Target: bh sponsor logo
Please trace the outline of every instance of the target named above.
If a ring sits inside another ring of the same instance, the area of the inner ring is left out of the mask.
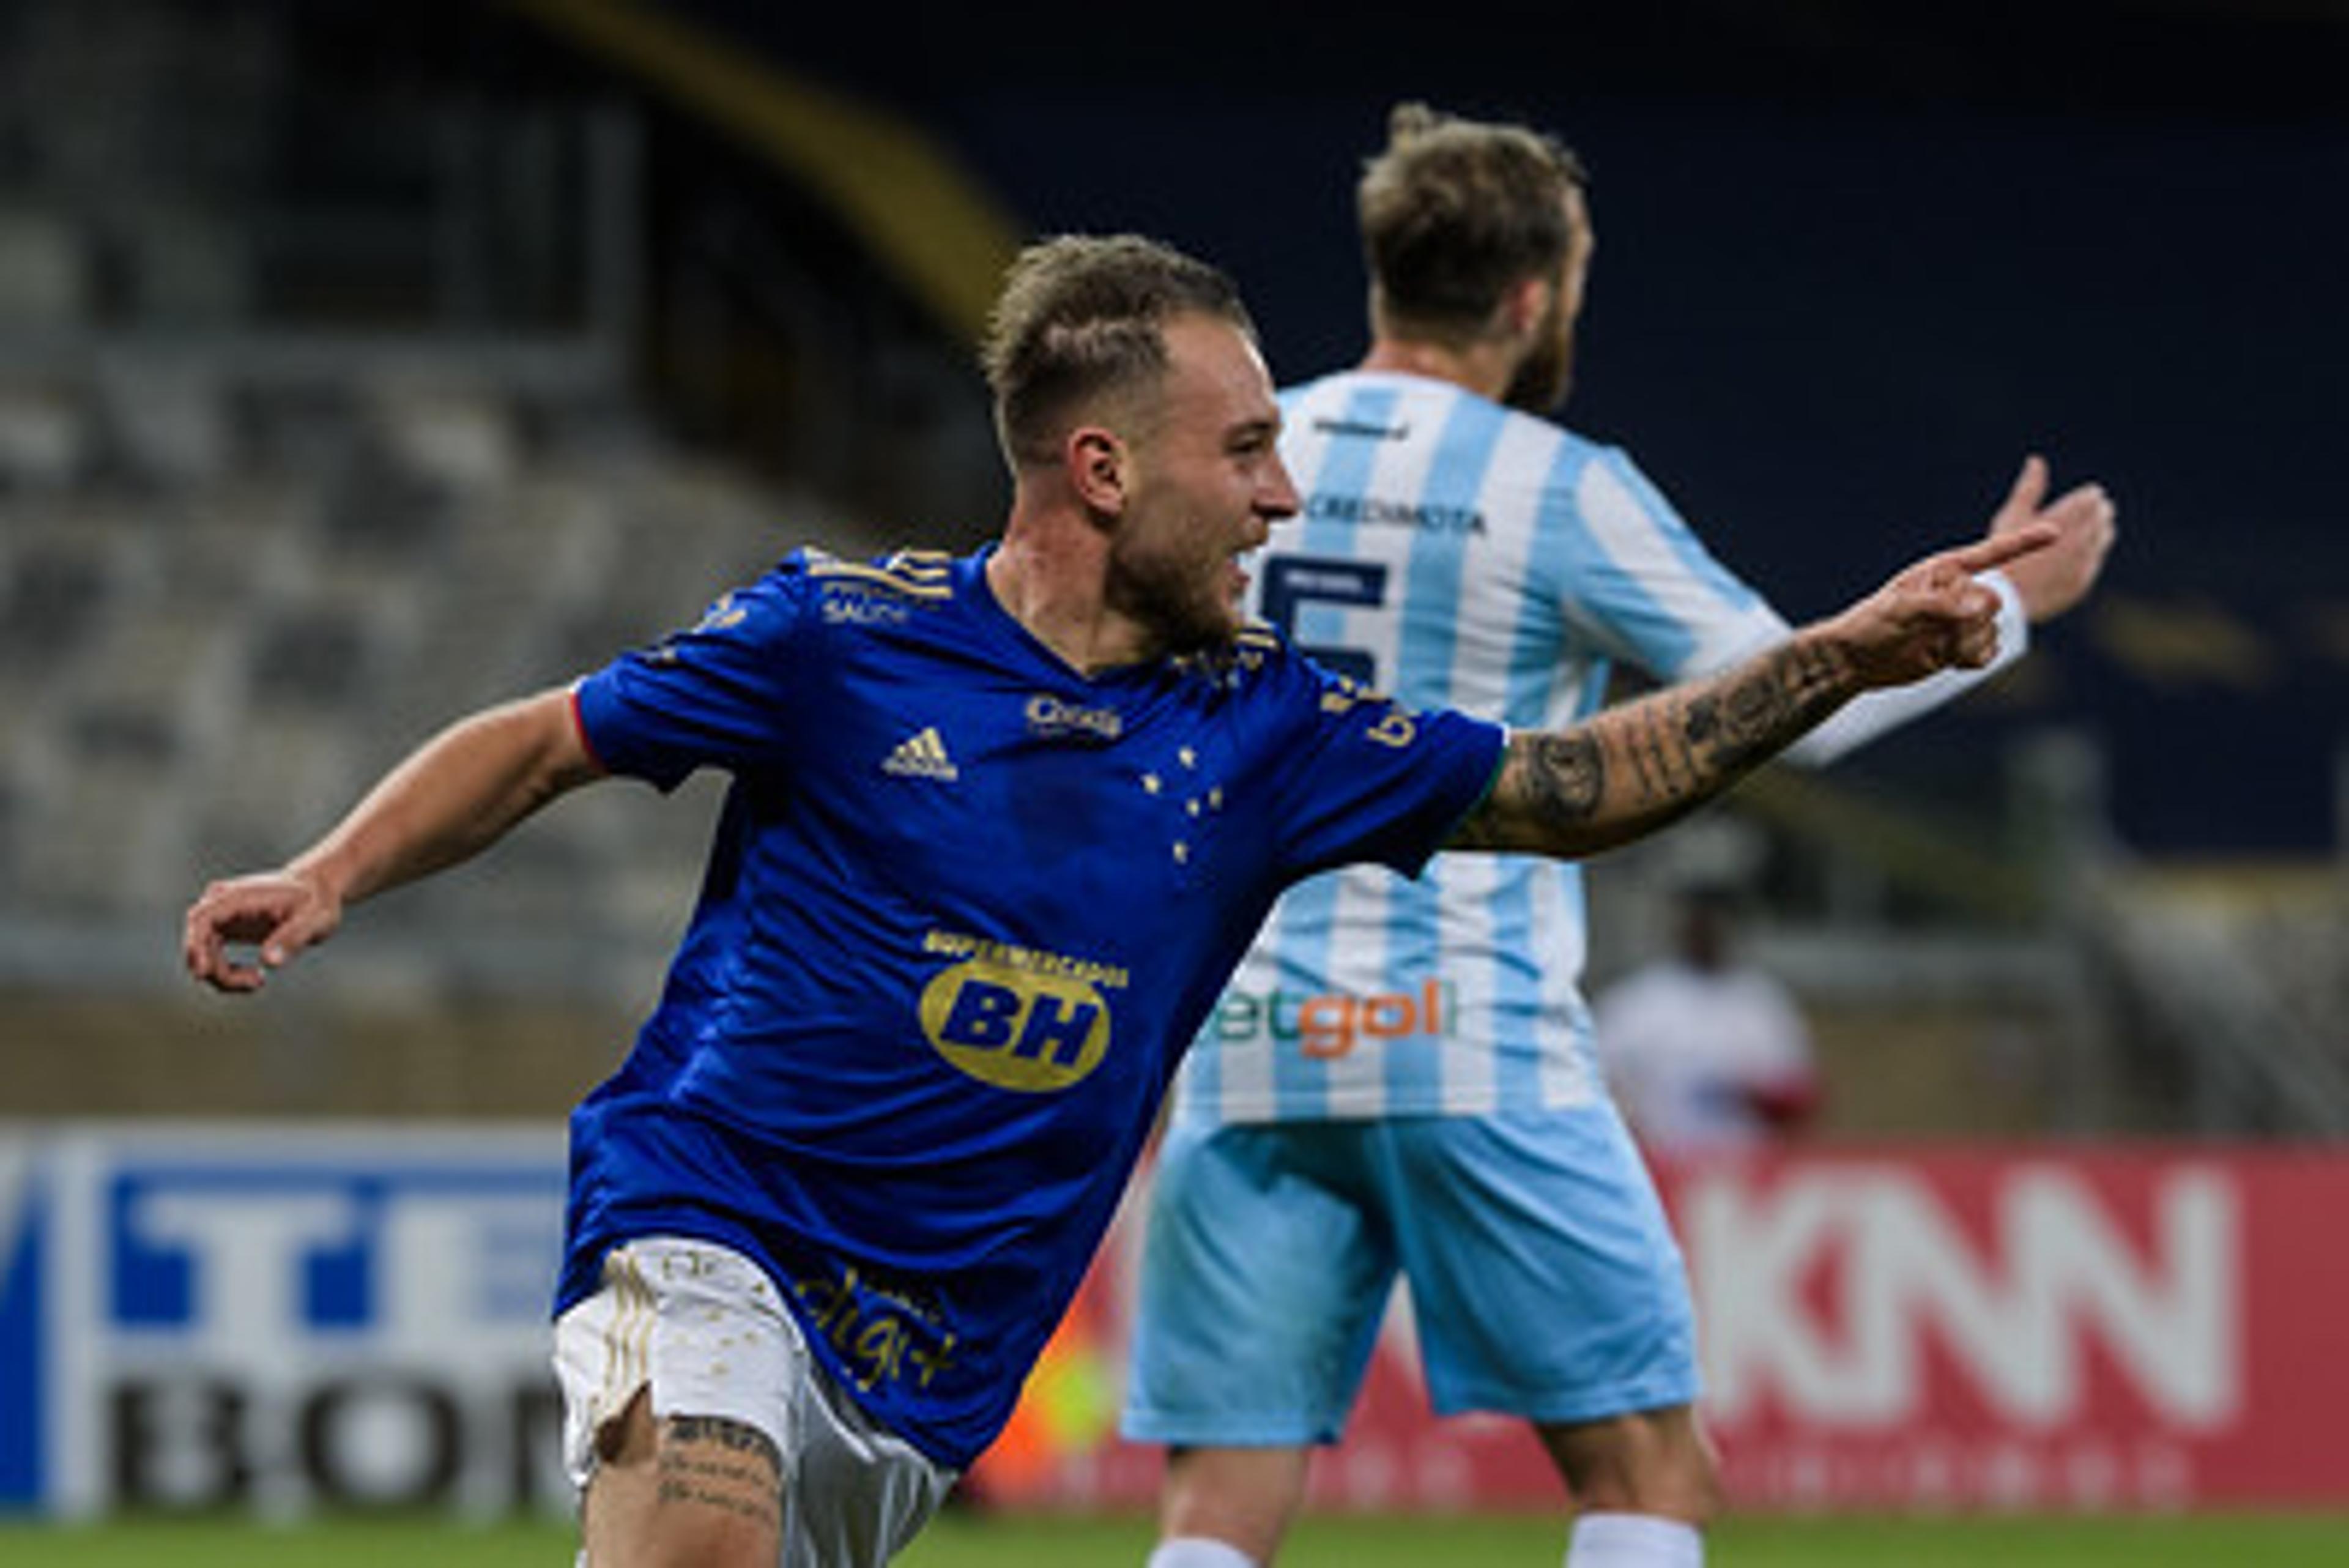
[[[925,1035],[946,1060],[966,1075],[997,1087],[1025,1093],[1061,1092],[1085,1079],[1100,1064],[1111,1044],[1112,1023],[1104,989],[1123,989],[1130,977],[1119,967],[953,933],[933,931],[925,950],[956,959],[926,985],[918,1007]]]
[[[1370,994],[1227,992],[1216,1012],[1215,1027],[1219,1043],[1235,1045],[1268,1044],[1279,1049],[1295,1049],[1309,1059],[1327,1060],[1348,1056],[1361,1041],[1444,1037],[1452,1034],[1456,1009],[1454,986],[1431,978],[1415,992],[1402,991]]]

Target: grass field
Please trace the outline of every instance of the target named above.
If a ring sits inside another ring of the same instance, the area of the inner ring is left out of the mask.
[[[1717,1568],[2333,1568],[2349,1563],[2349,1514],[2142,1519],[1739,1520],[1715,1532],[1708,1557]],[[545,1524],[458,1528],[441,1522],[356,1521],[270,1530],[227,1522],[117,1524],[68,1530],[0,1523],[0,1568],[568,1568],[574,1544],[568,1530]],[[1466,1516],[1455,1518],[1311,1518],[1298,1529],[1280,1568],[1557,1568],[1564,1537],[1557,1522],[1535,1518]],[[1140,1568],[1151,1532],[1142,1521],[947,1517],[900,1560],[904,1568]]]

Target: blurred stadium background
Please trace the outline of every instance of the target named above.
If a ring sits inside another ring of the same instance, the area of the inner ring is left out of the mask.
[[[381,1506],[555,1511],[541,1325],[564,1107],[621,1053],[687,909],[714,792],[577,800],[486,863],[367,909],[335,951],[244,1007],[192,995],[175,969],[178,911],[205,877],[284,857],[442,719],[598,663],[800,543],[970,545],[995,527],[1004,493],[971,347],[1001,262],[1030,233],[1135,227],[1201,251],[1239,275],[1281,376],[1350,361],[1361,340],[1350,182],[1398,96],[1555,126],[1588,157],[1601,242],[1571,421],[1631,448],[1721,552],[1796,615],[1830,608],[1910,555],[1977,528],[2027,450],[2118,493],[2124,535],[2101,593],[1993,690],[1821,778],[1764,777],[1693,828],[1595,866],[1599,980],[1643,955],[1677,880],[1728,869],[1760,896],[1754,953],[1795,985],[1817,1030],[1831,1091],[1822,1136],[1784,1167],[1675,1173],[1739,1500],[1760,1508],[2039,1511],[2349,1506],[2339,1334],[2349,1282],[2321,1227],[2349,1190],[2349,546],[2336,469],[2349,400],[2349,14],[2328,0],[2060,0],[1929,9],[1836,0],[1472,7],[1411,34],[1383,13],[1198,5],[1160,16],[1038,7],[783,9],[746,0],[300,5],[295,0],[11,0],[0,5],[0,1510],[31,1515]],[[1074,1314],[987,1483],[1002,1509],[1118,1508],[1147,1495],[1153,1458],[1111,1443],[1121,1299],[1114,1257]],[[1406,1336],[1381,1357],[1360,1438],[1320,1468],[1331,1508],[1539,1507],[1547,1483],[1506,1433],[1416,1410]]]

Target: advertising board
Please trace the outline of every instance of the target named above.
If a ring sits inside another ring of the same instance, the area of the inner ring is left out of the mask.
[[[2085,1146],[1819,1151],[1666,1169],[1659,1175],[1687,1253],[1699,1309],[1709,1426],[1721,1448],[1732,1503],[1744,1509],[2162,1510],[2340,1504],[2349,1500],[2349,1453],[2332,1428],[2349,1398],[2349,1257],[2329,1242],[2328,1218],[2349,1209],[2349,1154],[2250,1147]],[[438,1508],[475,1514],[566,1511],[545,1317],[559,1242],[565,1159],[559,1132],[543,1127],[116,1124],[0,1129],[0,1510],[81,1516],[114,1510]],[[1064,1508],[1148,1506],[1161,1459],[1113,1436],[1140,1221],[1132,1200],[976,1482],[999,1504]],[[1314,1466],[1319,1506],[1391,1509],[1547,1508],[1558,1494],[1546,1458],[1515,1423],[1486,1416],[1434,1418],[1422,1396],[1406,1295],[1391,1314],[1346,1441]]]

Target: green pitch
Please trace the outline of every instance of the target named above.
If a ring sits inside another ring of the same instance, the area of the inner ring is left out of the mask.
[[[2349,1514],[2138,1519],[1856,1520],[1739,1520],[1715,1532],[1708,1556],[1718,1568],[2327,1568],[2349,1563]],[[278,1529],[215,1521],[129,1523],[64,1529],[0,1523],[0,1568],[569,1568],[575,1544],[569,1530],[549,1525],[451,1526],[439,1521],[348,1521]],[[1541,1518],[1465,1516],[1454,1518],[1310,1518],[1297,1530],[1280,1568],[1557,1568],[1564,1550],[1561,1526]],[[951,1517],[939,1521],[900,1560],[902,1568],[1140,1568],[1151,1533],[1143,1521]]]

